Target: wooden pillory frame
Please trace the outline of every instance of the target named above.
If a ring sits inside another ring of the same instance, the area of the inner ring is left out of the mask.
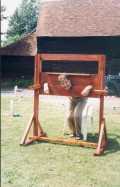
[[[93,155],[99,155],[103,153],[107,145],[107,137],[105,121],[104,114],[104,96],[107,94],[105,90],[104,80],[105,70],[105,56],[103,55],[92,55],[70,54],[37,54],[35,57],[34,83],[33,90],[34,88],[34,111],[32,116],[25,131],[20,144],[23,145],[29,144],[35,141],[38,141],[54,143],[70,145],[77,145],[85,147],[89,147],[96,148],[95,154]],[[82,97],[81,92],[84,87],[88,85],[92,85],[93,89],[90,94],[89,97],[97,97],[100,99],[99,120],[99,124],[98,141],[97,143],[79,140],[77,140],[73,138],[63,139],[65,138],[49,138],[43,130],[39,121],[39,95],[42,93],[43,85],[46,81],[47,82],[49,86],[50,91],[49,95],[56,95],[67,96]],[[66,90],[62,87],[60,85],[58,81],[58,75],[61,73],[55,72],[43,72],[43,65],[45,61],[50,62],[48,63],[60,61],[61,64],[65,62],[65,61],[74,62],[74,66],[75,65],[81,61],[83,62],[87,62],[91,63],[96,62],[97,66],[97,73],[95,74],[88,74],[72,73],[68,73],[69,77],[72,82],[73,86],[71,90]],[[30,130],[33,126],[33,132],[31,137],[28,136],[30,131]]]

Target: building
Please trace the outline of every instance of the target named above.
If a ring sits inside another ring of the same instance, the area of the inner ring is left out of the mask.
[[[36,37],[36,33],[34,32],[26,35],[21,39],[16,42],[9,45],[5,47],[0,48],[1,63],[2,75],[4,77],[18,76],[17,77],[24,75],[25,77],[26,75],[29,76],[33,75],[34,69],[34,57],[36,53],[37,49]]]
[[[120,0],[60,0],[56,0],[52,1],[48,0],[43,1],[40,9],[40,13],[38,21],[37,30],[37,37],[38,49],[37,47],[38,52],[61,53],[78,53],[85,54],[83,53],[90,54],[105,54],[107,58],[107,70],[106,68],[107,73],[116,74],[120,73]]]
[[[29,34],[25,36],[20,40],[3,48],[0,48],[0,54],[2,61],[2,72],[4,76],[8,76],[12,74],[23,75],[29,74],[33,74],[34,58],[36,52],[63,53],[74,53],[101,54],[105,54],[107,58],[107,64],[106,73],[113,74],[118,74],[120,71],[120,0],[50,0],[43,0],[40,6],[40,12],[37,27],[37,31]],[[35,40],[37,35],[37,41]]]

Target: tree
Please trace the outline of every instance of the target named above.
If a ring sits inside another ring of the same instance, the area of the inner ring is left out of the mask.
[[[5,33],[2,33],[1,29],[2,21],[3,21],[8,18],[5,16],[6,8],[5,6],[1,5],[1,0],[0,3],[0,46],[1,48],[1,43],[2,43],[1,39],[1,35]]]
[[[4,13],[6,10],[5,6],[1,5],[0,9],[1,11],[1,15],[0,20],[6,19],[6,16],[4,16]]]
[[[10,17],[7,34],[7,43],[13,42],[21,37],[24,34],[28,33],[32,31],[36,28],[38,13],[38,1],[36,0],[22,0],[22,1],[21,5],[17,8],[16,9],[13,15]],[[12,40],[13,38],[13,41]]]

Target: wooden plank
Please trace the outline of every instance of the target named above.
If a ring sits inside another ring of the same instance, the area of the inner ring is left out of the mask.
[[[95,89],[97,90],[93,90],[93,93],[97,95],[102,95],[107,96],[108,92],[105,90],[99,90]]]
[[[33,130],[33,134],[37,136],[38,134],[38,117],[39,103],[39,89],[40,88],[34,90],[34,123]],[[35,58],[35,64],[34,79],[34,85],[36,85],[40,84],[39,81],[39,76],[40,68],[39,55],[36,55]]]
[[[105,85],[104,77],[105,75],[105,66],[106,60],[105,55],[101,55],[100,57],[99,55],[99,59],[98,70],[98,79],[99,89],[104,89]]]
[[[64,72],[66,73],[62,72],[61,73],[57,72],[46,72],[44,73],[43,71],[43,74],[46,74],[46,76],[49,75],[56,75],[65,74],[71,76],[80,76],[80,77],[84,76],[85,78],[88,77],[95,77],[96,75],[97,74],[92,74],[78,73],[70,73]]]
[[[51,60],[52,62],[52,60],[61,61],[61,60],[64,61],[68,61],[66,60],[73,61],[95,61],[99,63],[99,60],[101,56],[105,56],[103,55],[94,55],[80,54],[40,54],[42,60],[46,60],[47,61]]]
[[[99,112],[99,133],[101,128],[101,127],[104,117],[104,96],[102,95],[101,94],[100,99]]]
[[[21,140],[20,145],[23,145],[24,144],[29,132],[33,122],[34,116],[34,114],[32,114],[32,115],[25,130],[23,136]]]
[[[34,125],[33,134],[36,136],[38,136],[38,132],[39,130],[41,134],[43,134],[43,130],[39,122],[39,91],[41,86],[40,82],[41,82],[40,78],[41,80],[41,59],[39,54],[38,53],[35,57],[35,69],[34,80],[34,84],[35,86],[38,85],[34,91]]]
[[[96,151],[94,155],[97,156],[98,156],[104,152],[105,147],[102,147],[102,143],[104,134],[104,130],[105,126],[104,119],[101,124],[99,136],[98,143]]]
[[[76,97],[74,96],[84,97],[81,94],[81,92],[86,86],[91,85],[93,86],[93,90],[90,92],[89,97],[100,97],[100,95],[107,95],[107,92],[105,90],[101,89],[99,89],[98,84],[96,80],[97,79],[96,76],[85,76],[83,75],[79,76],[69,75],[69,77],[68,77],[72,84],[72,86],[70,90],[67,90],[62,87],[61,86],[58,80],[58,75],[56,74],[50,74],[46,76],[46,81],[44,81],[48,83],[49,91],[49,95],[58,95],[67,96],[71,96]]]
[[[77,139],[71,138],[67,139],[58,137],[42,137],[34,136],[29,138],[32,140],[36,141],[40,141],[45,142],[56,144],[71,145],[76,145],[84,147],[88,147],[95,148],[97,147],[97,143],[92,142],[88,142],[80,140],[75,140]]]

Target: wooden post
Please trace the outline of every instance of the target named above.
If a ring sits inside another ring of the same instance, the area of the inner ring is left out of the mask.
[[[99,115],[99,133],[100,131],[101,126],[104,116],[104,96],[102,96],[104,95],[100,96],[100,102]]]
[[[100,101],[99,116],[99,132],[98,143],[96,151],[94,155],[97,156],[98,156],[102,153],[103,153],[105,148],[107,144],[107,136],[104,116],[104,95],[100,95]],[[105,62],[106,60],[104,55],[100,55],[102,56],[99,56],[99,61],[100,61],[98,69],[99,69],[99,76],[98,80],[99,78],[98,82],[99,80],[99,86],[101,90],[104,90],[105,85],[104,81],[105,69]]]
[[[37,136],[41,134],[43,134],[43,130],[40,124],[39,119],[39,95],[41,84],[40,86],[41,82],[40,84],[41,79],[40,81],[41,73],[41,61],[40,56],[38,53],[35,57],[35,66],[34,81],[34,85],[39,85],[39,87],[34,89],[34,125],[33,132],[33,136]]]
[[[99,70],[98,74],[99,74],[98,80],[99,84],[99,88],[102,90],[104,90],[105,85],[104,84],[105,67],[105,64],[106,60],[104,55],[100,55],[99,58],[99,63],[100,61],[98,69]],[[104,117],[103,114],[104,116],[104,95],[100,95],[100,102],[99,117],[99,134],[100,132],[101,124]]]
[[[38,136],[38,118],[39,104],[39,90],[38,89],[34,89],[34,122],[33,135]],[[35,57],[35,65],[34,80],[34,85],[35,85],[39,84],[39,70],[40,72],[39,63],[40,65],[39,59],[37,54]]]
[[[33,141],[30,140],[26,141],[29,134],[30,130],[33,124],[33,136],[32,134],[33,138],[35,136],[39,137],[40,136],[46,136],[46,133],[44,133],[39,121],[39,96],[40,90],[41,84],[40,86],[41,82],[40,78],[41,76],[41,61],[40,56],[38,53],[35,57],[35,62],[34,79],[34,106],[33,113],[32,117],[29,122],[26,129],[25,128],[24,134],[21,140],[20,145],[27,144],[29,144],[33,142]]]

